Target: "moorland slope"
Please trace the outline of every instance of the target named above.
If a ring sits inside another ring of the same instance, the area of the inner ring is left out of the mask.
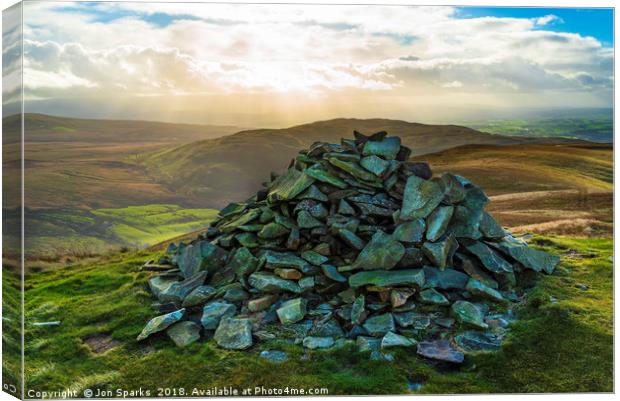
[[[430,125],[383,119],[335,119],[296,126],[284,129],[265,129],[242,131],[233,135],[188,144],[151,153],[142,160],[150,175],[163,181],[169,190],[189,196],[204,199],[209,207],[220,207],[233,200],[239,200],[251,195],[269,175],[270,171],[281,172],[296,154],[316,141],[339,143],[341,138],[351,138],[354,129],[364,133],[385,131],[394,136],[400,136],[404,144],[412,149],[414,155],[420,155],[465,145],[495,145],[575,142],[561,138],[521,138],[487,134],[465,127],[453,125]]]
[[[435,172],[450,171],[467,177],[483,188],[490,195],[491,201],[487,208],[501,223],[516,232],[528,232],[576,235],[611,235],[613,228],[613,146],[609,144],[589,144],[549,145],[526,144],[502,146],[463,146],[419,157],[432,165]]]

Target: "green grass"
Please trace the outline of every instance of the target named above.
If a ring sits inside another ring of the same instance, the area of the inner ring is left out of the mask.
[[[76,131],[76,129],[68,127],[62,126],[54,126],[53,128],[52,126],[52,131],[59,132],[71,133]]]
[[[174,205],[147,205],[143,206],[130,206],[125,208],[109,209],[99,209],[92,212],[98,219],[112,222],[111,233],[121,241],[131,244],[137,244],[148,245],[157,243],[204,227],[217,216],[218,211],[211,209],[187,209]]]
[[[498,354],[481,356],[473,361],[482,375],[504,392],[590,392],[613,392],[613,264],[611,260],[613,253],[613,241],[609,239],[588,239],[552,238],[551,248],[556,254],[565,255],[575,250],[579,256],[571,258],[564,257],[554,276],[547,277],[529,294],[527,306],[520,310],[521,320],[512,327],[512,338]],[[590,288],[585,291],[577,288],[577,284],[585,284]],[[550,301],[551,296],[557,299],[557,304]],[[539,243],[549,243],[544,239],[540,239]]]
[[[13,385],[17,389],[21,389],[21,312],[22,308],[21,297],[21,282],[20,277],[15,268],[3,265],[2,286],[2,354],[3,358],[2,369],[3,384]],[[6,259],[2,261],[6,264]]]
[[[156,205],[130,206],[125,208],[88,210],[80,209],[31,209],[26,212],[27,220],[25,244],[28,259],[56,259],[62,256],[81,257],[98,255],[116,251],[122,247],[141,248],[167,240],[205,227],[217,215],[217,211],[212,209],[188,209],[175,205],[160,204]],[[8,223],[7,227],[14,227],[15,231],[6,233],[7,237],[19,235],[19,224],[11,224],[12,222],[19,223],[19,214],[5,210],[4,218]]]
[[[259,386],[276,387],[327,388],[330,394],[399,394],[408,392],[407,380],[424,383],[419,393],[556,392],[608,392],[613,390],[612,277],[612,240],[557,237],[536,237],[534,241],[542,248],[563,257],[555,275],[543,277],[527,297],[527,301],[517,309],[519,320],[511,326],[510,334],[500,351],[494,354],[468,355],[462,368],[455,370],[439,370],[407,350],[397,350],[395,362],[370,361],[367,355],[350,350],[306,352],[299,347],[281,342],[258,344],[248,352],[235,352],[218,349],[211,341],[195,343],[184,349],[177,348],[163,335],[139,344],[134,339],[154,313],[150,306],[152,299],[146,288],[146,281],[151,273],[139,271],[139,266],[155,255],[143,252],[115,256],[95,264],[75,266],[27,275],[26,300],[26,385],[28,389],[47,390],[67,388],[81,392],[85,388],[118,389],[142,388],[155,394],[159,387],[182,387],[189,391],[194,387],[205,389],[215,386],[243,388]],[[102,354],[93,354],[81,339],[96,333],[106,333],[122,344]],[[290,360],[276,366],[258,357],[260,349],[283,349],[289,353]],[[60,320],[60,327],[31,327],[29,321]],[[577,289],[577,283],[589,286],[587,291]],[[12,287],[4,287],[11,301]],[[557,298],[557,303],[551,303],[550,296]]]

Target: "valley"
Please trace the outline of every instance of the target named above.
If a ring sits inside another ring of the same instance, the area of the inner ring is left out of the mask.
[[[96,255],[124,248],[141,248],[205,227],[218,209],[233,201],[242,200],[254,194],[272,171],[280,172],[299,151],[316,141],[339,142],[341,137],[351,137],[354,129],[367,133],[385,131],[402,137],[404,144],[412,148],[414,159],[429,162],[435,173],[450,171],[469,177],[492,197],[487,209],[504,225],[518,232],[596,236],[610,235],[612,227],[612,146],[562,138],[500,136],[452,125],[429,125],[382,119],[334,119],[280,129],[241,130],[237,127],[175,124],[133,121],[82,120],[28,113],[25,118],[27,133],[25,148],[25,202],[28,217],[26,245],[31,259],[65,260],[67,255]],[[19,149],[17,119],[4,118],[4,182],[5,187],[4,210],[7,227],[13,226],[15,209],[19,202],[19,191],[11,190],[19,184]],[[153,215],[163,219],[154,225]],[[149,214],[159,208],[165,212]]]
[[[536,137],[540,136],[572,138],[602,143],[613,143],[613,119],[611,110],[604,109],[597,112],[581,113],[577,111],[572,115],[549,117],[510,119],[496,119],[479,121],[463,122],[463,125],[485,132],[493,134],[528,137]]]

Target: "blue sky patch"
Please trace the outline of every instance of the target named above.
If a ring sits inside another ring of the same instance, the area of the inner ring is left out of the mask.
[[[101,3],[83,3],[83,4],[72,6],[63,6],[56,9],[56,11],[86,15],[92,17],[91,22],[108,23],[123,18],[134,17],[162,28],[167,26],[177,20],[200,20],[201,18],[188,14],[169,14],[160,12],[150,13],[145,13],[137,11],[118,8],[102,9],[100,6]]]
[[[559,8],[537,7],[458,7],[456,17],[458,18],[497,17],[522,18],[535,18],[553,15],[559,17],[562,21],[554,21],[536,29],[542,29],[557,32],[577,33],[583,36],[591,36],[599,40],[605,47],[613,47],[613,16],[614,10],[610,8]]]

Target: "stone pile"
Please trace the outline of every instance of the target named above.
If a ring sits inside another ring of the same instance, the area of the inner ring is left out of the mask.
[[[401,139],[381,132],[368,136],[355,132],[355,139],[342,139],[340,144],[316,143],[296,157],[282,175],[271,174],[271,180],[246,202],[228,204],[205,232],[190,243],[171,244],[159,267],[165,270],[148,282],[161,314],[147,323],[138,340],[163,331],[180,347],[204,337],[212,337],[219,346],[230,349],[248,349],[258,340],[286,337],[310,349],[335,347],[354,342],[360,351],[371,351],[374,358],[390,358],[380,351],[390,347],[416,347],[421,356],[457,363],[463,361],[463,353],[497,348],[508,317],[492,311],[505,309],[520,296],[520,285],[537,272],[552,273],[559,258],[531,248],[504,230],[483,208],[489,201],[484,192],[462,176],[446,173],[433,177],[429,164],[409,160],[410,149],[401,145]]]

